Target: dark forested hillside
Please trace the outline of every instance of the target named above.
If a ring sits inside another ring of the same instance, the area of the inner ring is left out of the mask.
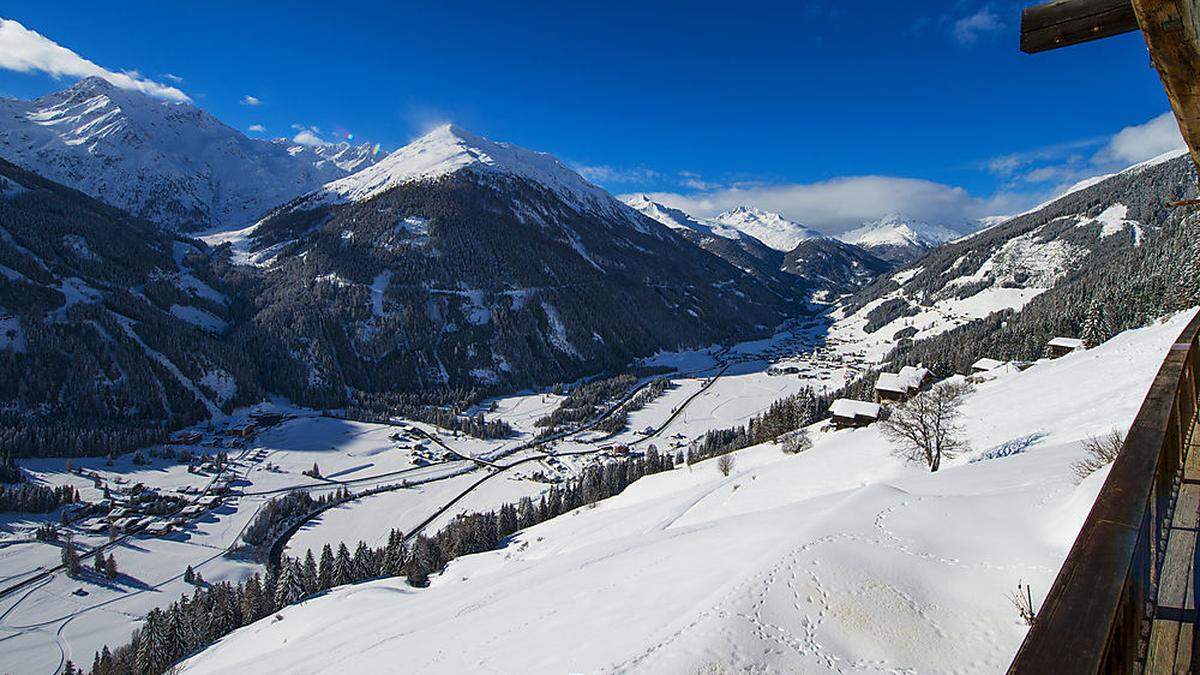
[[[1094,345],[1121,331],[1142,325],[1165,313],[1200,304],[1200,223],[1195,207],[1172,208],[1166,204],[1196,195],[1196,174],[1189,157],[1185,156],[1135,167],[1072,192],[1043,207],[1011,219],[967,239],[942,246],[912,264],[907,271],[880,280],[854,297],[846,311],[866,311],[868,331],[934,306],[952,307],[985,291],[1025,288],[1039,293],[1017,311],[1009,309],[928,338],[914,326],[907,339],[899,339],[892,357],[895,364],[924,363],[945,371],[966,371],[977,358],[1030,359],[1041,357],[1046,341],[1055,336],[1079,337]]]
[[[877,257],[863,248],[830,238],[814,238],[800,242],[795,249],[786,254],[782,267],[786,273],[804,279],[813,288],[823,290],[835,295],[854,292],[892,269],[894,265]]]
[[[173,238],[145,222],[0,160],[0,449],[19,455],[100,453],[143,445],[160,437],[166,429],[199,420],[215,410],[258,398],[262,394],[249,356],[219,338],[235,309],[216,283],[192,263],[203,258],[202,244]]]
[[[515,176],[461,172],[435,180],[405,183],[369,200],[303,210],[282,209],[259,226],[253,247],[277,252],[267,272],[241,282],[255,286],[255,328],[285,347],[304,367],[277,385],[282,393],[303,401],[342,402],[347,389],[369,392],[451,386],[508,388],[565,381],[619,367],[659,350],[717,342],[761,333],[804,307],[800,300],[772,292],[750,274],[696,247],[668,229],[621,206],[622,219],[571,206],[550,189]]]

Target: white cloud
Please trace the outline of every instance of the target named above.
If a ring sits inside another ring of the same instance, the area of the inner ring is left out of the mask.
[[[1112,135],[1053,145],[994,158],[982,163],[990,172],[1007,180],[1007,189],[1017,189],[1022,185],[1037,185],[1052,186],[1051,192],[1060,192],[1081,180],[1122,170],[1130,166],[1175,150],[1183,149],[1185,145],[1172,113],[1167,112],[1143,124],[1127,127]]]
[[[251,95],[245,95],[240,101],[241,105],[252,106],[258,106],[262,104],[262,101],[258,98]]]
[[[1139,163],[1171,151],[1184,148],[1185,144],[1173,112],[1167,112],[1143,124],[1127,127],[1114,135],[1108,145],[1097,154],[1097,161],[1107,161],[1118,162],[1129,165]]]
[[[780,213],[787,217],[829,233],[838,233],[858,226],[862,223],[897,211],[916,218],[954,225],[987,214],[994,205],[974,197],[961,188],[925,180],[884,176],[870,175],[837,178],[816,183],[767,185],[729,188],[692,194],[666,192],[650,193],[650,198],[694,215],[704,217],[711,216],[739,205],[751,205]]]
[[[179,84],[184,82],[184,78],[175,74],[171,73],[164,73],[163,77],[168,80]]]
[[[0,19],[0,68],[25,73],[40,72],[56,77],[99,77],[118,87],[177,102],[186,102],[192,100],[177,88],[145,78],[135,71],[114,71],[106,69],[13,20]]]
[[[253,124],[248,127],[248,131],[256,133],[264,133],[267,129],[261,124]]]
[[[972,15],[958,19],[953,26],[953,36],[958,43],[965,45],[975,43],[982,33],[998,31],[1004,29],[1005,25],[1000,21],[999,16],[989,7],[982,8]]]
[[[331,144],[322,138],[320,129],[316,126],[310,125],[293,124],[292,128],[298,132],[293,136],[292,141],[298,144],[313,147],[318,147]]]

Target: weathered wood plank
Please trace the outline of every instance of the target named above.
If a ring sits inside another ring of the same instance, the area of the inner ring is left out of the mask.
[[[1180,636],[1180,623],[1174,620],[1162,619],[1156,619],[1152,622],[1150,640],[1146,662],[1145,673],[1172,673],[1175,669],[1177,648]]]
[[[1197,0],[1131,0],[1150,52],[1152,62],[1158,71],[1185,140],[1189,147],[1193,160],[1200,164],[1200,8]]]
[[[1022,12],[1021,35],[1021,49],[1026,53],[1036,53],[1105,38],[1133,31],[1138,29],[1137,18],[1130,0],[1057,0],[1043,4],[1029,7]]]

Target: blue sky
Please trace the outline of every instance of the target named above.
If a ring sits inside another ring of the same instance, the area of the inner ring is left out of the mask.
[[[160,85],[168,97],[180,93],[248,134],[329,141],[347,135],[394,149],[438,123],[449,121],[488,137],[554,153],[615,193],[647,191],[702,215],[747,200],[828,229],[840,229],[877,212],[900,210],[946,220],[1020,209],[1081,178],[1132,163],[1178,143],[1164,94],[1138,34],[1033,57],[1017,51],[1020,2],[927,0],[916,3],[849,0],[796,3],[615,2],[593,3],[410,3],[345,1],[338,3],[205,2],[23,3],[0,10],[8,37],[0,36],[0,95],[29,98],[76,80],[67,57],[35,42],[32,33],[115,75],[132,71],[132,86]]]

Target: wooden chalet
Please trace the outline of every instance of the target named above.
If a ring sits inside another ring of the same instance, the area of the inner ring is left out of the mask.
[[[905,366],[897,373],[880,373],[875,386],[875,396],[877,402],[903,402],[927,386],[932,379],[932,373],[924,367]]]
[[[972,374],[979,374],[991,371],[1001,367],[1007,363],[996,359],[986,358],[981,358],[974,363],[971,367]]]
[[[1077,338],[1059,337],[1055,337],[1047,343],[1046,351],[1048,356],[1053,359],[1058,358],[1079,350],[1084,349],[1085,345],[1083,340]]]
[[[830,407],[832,425],[839,429],[864,427],[877,421],[881,413],[881,405],[877,403],[842,398],[834,401]]]

